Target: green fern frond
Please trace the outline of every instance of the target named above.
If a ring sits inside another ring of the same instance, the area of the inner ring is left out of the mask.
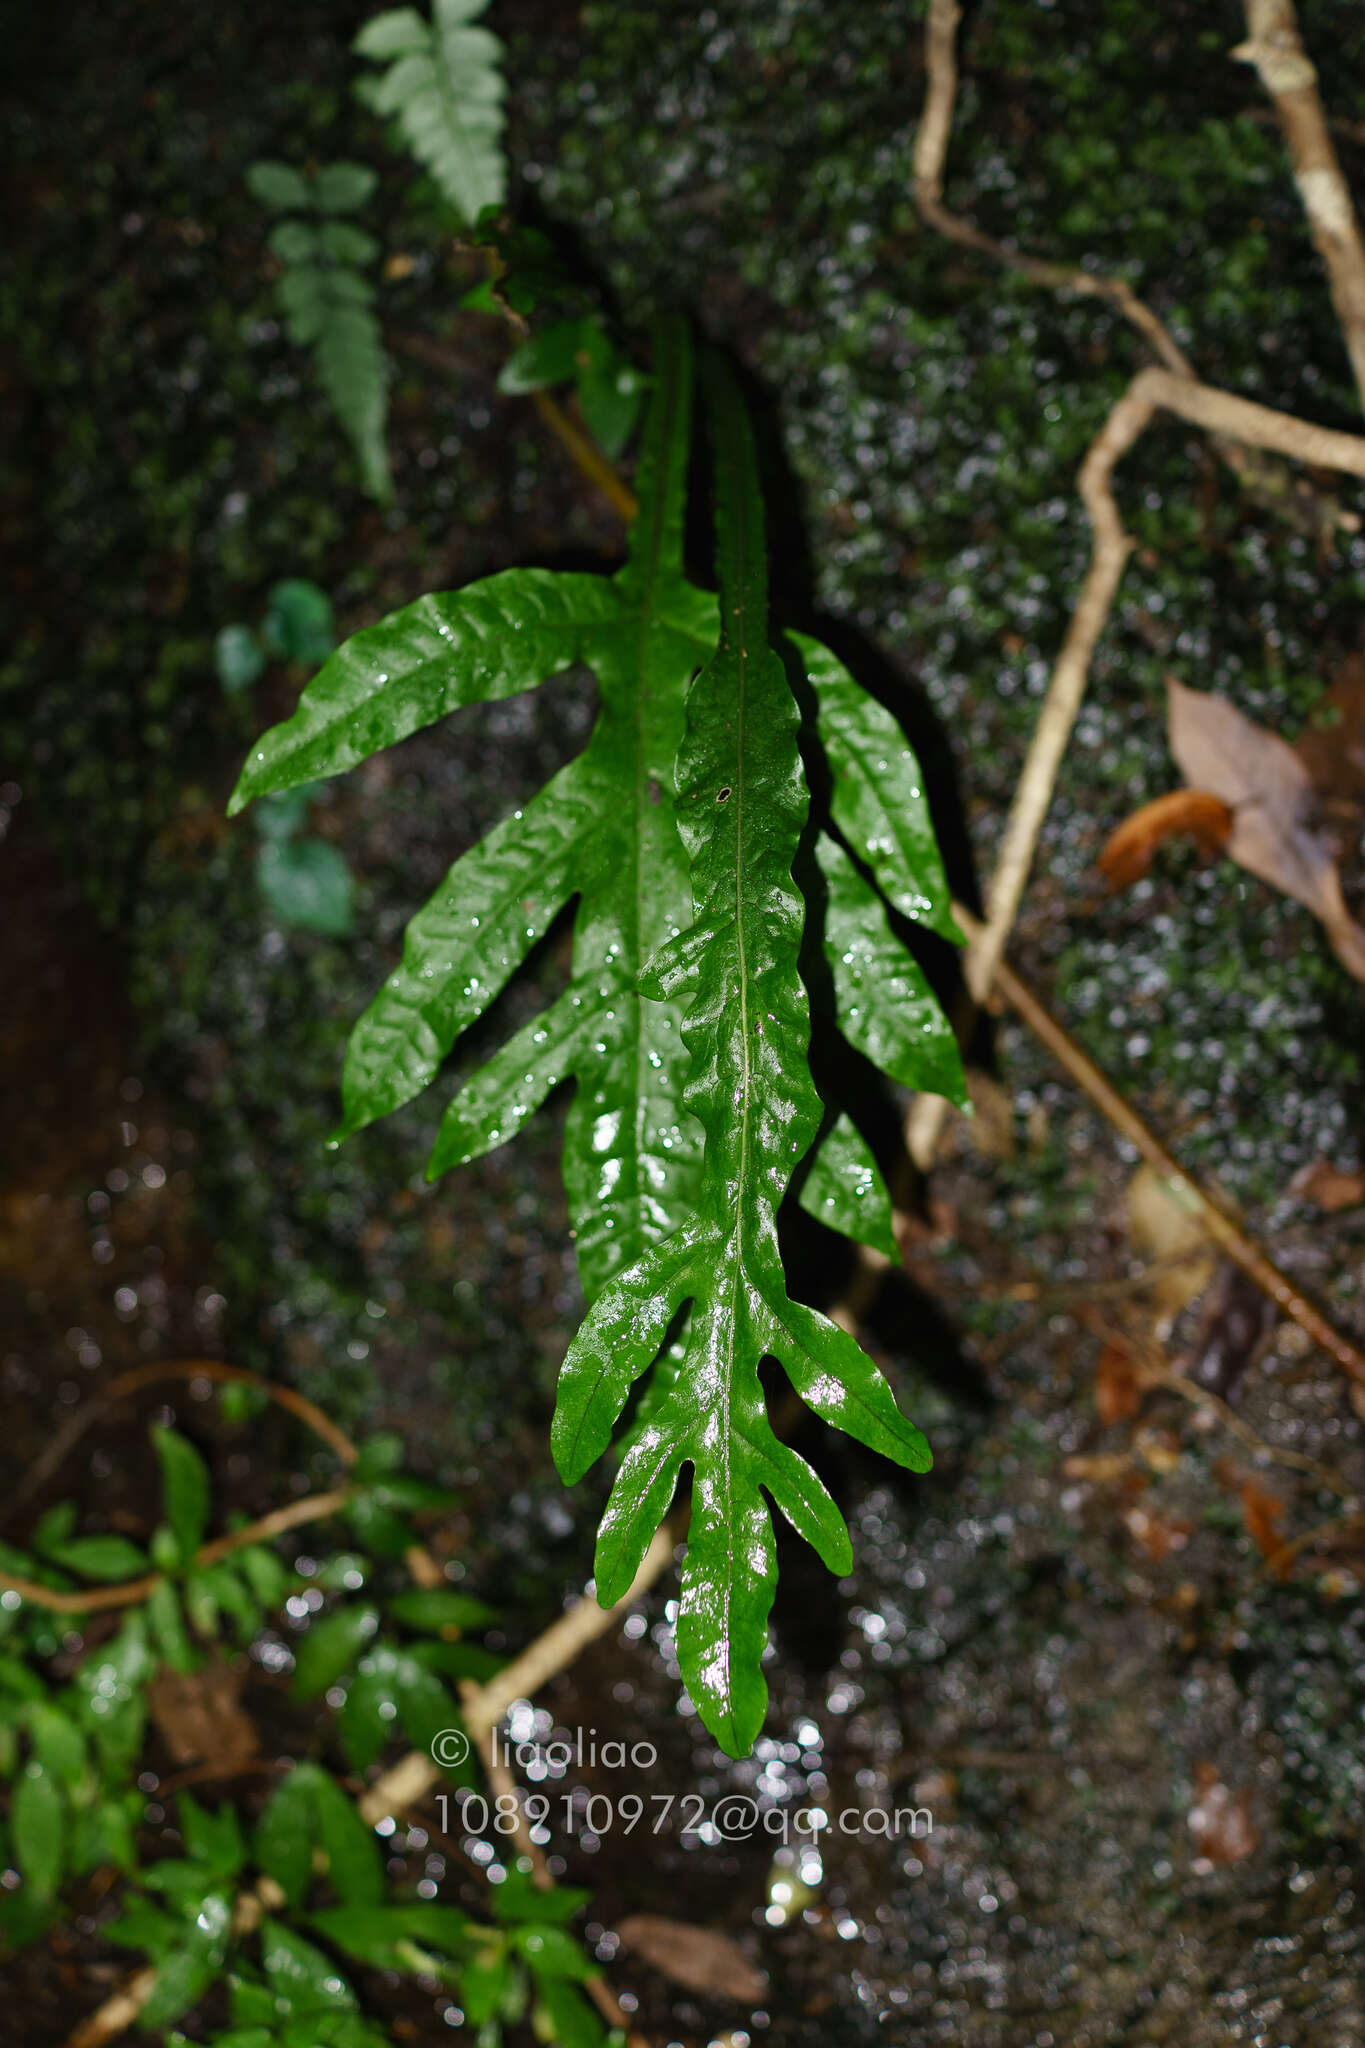
[[[732,1754],[750,1747],[766,1701],[760,1666],[776,1572],[770,1500],[838,1572],[851,1558],[842,1518],[814,1473],[769,1427],[758,1374],[764,1355],[776,1358],[813,1411],[913,1471],[928,1467],[929,1449],[853,1337],[788,1295],[777,1235],[777,1210],[810,1154],[800,1199],[821,1220],[893,1253],[887,1186],[856,1123],[818,1098],[808,1067],[809,1010],[800,968],[807,915],[817,920],[844,1037],[897,1081],[962,1098],[957,1048],[929,989],[889,920],[893,914],[952,936],[947,892],[914,757],[895,723],[818,642],[791,638],[817,695],[816,732],[832,794],[807,903],[792,876],[810,807],[787,668],[769,640],[763,511],[748,419],[732,381],[716,362],[706,372],[717,492],[719,602],[685,581],[681,551],[692,381],[686,329],[672,324],[659,336],[628,564],[614,577],[513,569],[459,593],[423,598],[339,648],[306,691],[293,718],[264,737],[245,767],[231,805],[345,769],[459,705],[508,696],[583,661],[598,675],[601,714],[586,751],[461,859],[408,928],[402,959],[354,1030],[345,1066],[343,1135],[417,1095],[566,904],[577,898],[571,978],[560,996],[467,1080],[443,1118],[429,1170],[436,1174],[507,1140],[562,1079],[577,1082],[567,1121],[564,1169],[588,1314],[565,1359],[552,1435],[557,1465],[573,1481],[607,1449],[634,1383],[646,1376],[597,1545],[598,1596],[608,1603],[625,1591],[686,1467],[693,1471],[693,1513],[677,1633],[683,1675],[707,1725]]]
[[[366,203],[378,181],[369,167],[343,162],[322,166],[311,179],[286,164],[262,160],[247,170],[247,186],[268,208],[286,215],[271,232],[268,245],[282,266],[276,293],[293,343],[313,349],[319,383],[357,456],[365,489],[383,503],[392,498],[392,485],[386,440],[389,367],[373,307],[374,287],[360,266],[373,263],[380,249],[372,236],[341,216]]]
[[[366,100],[378,113],[393,117],[413,154],[429,171],[447,199],[471,226],[484,208],[504,203],[508,176],[502,146],[505,85],[499,66],[504,45],[486,29],[470,26],[485,10],[488,0],[435,0],[430,24],[412,7],[395,8],[370,19],[352,44],[357,53],[388,67],[382,74],[367,81]]]

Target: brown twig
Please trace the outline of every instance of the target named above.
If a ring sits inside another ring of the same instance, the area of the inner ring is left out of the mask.
[[[1141,372],[1115,406],[1084,459],[1078,482],[1094,536],[1091,563],[1060,652],[1004,831],[990,887],[987,930],[964,964],[969,989],[978,1001],[989,984],[1015,918],[1057,775],[1082,700],[1094,647],[1107,620],[1130,548],[1112,493],[1112,469],[1161,407],[1208,431],[1228,457],[1236,443],[1361,476],[1365,445],[1202,385],[1156,316],[1121,283],[1021,256],[954,215],[941,202],[943,171],[957,93],[956,32],[961,12],[955,0],[930,0],[925,32],[926,96],[913,158],[914,194],[924,217],[941,232],[1047,285],[1107,296],[1147,338],[1168,368]],[[1353,355],[1357,337],[1365,363],[1365,258],[1316,94],[1313,71],[1298,41],[1291,0],[1246,0],[1253,39],[1237,53],[1257,63],[1269,91],[1274,77],[1287,135],[1304,197],[1333,285],[1333,294]],[[906,1142],[915,1163],[927,1171],[935,1153],[948,1107],[940,1097],[922,1096],[910,1108]]]
[[[529,394],[543,422],[560,442],[583,477],[606,497],[616,511],[628,525],[635,517],[638,499],[593,441],[547,391],[537,390]],[[471,361],[455,348],[419,333],[388,330],[385,337],[389,347],[449,376],[468,377],[471,369]]]
[[[1278,117],[1312,238],[1326,270],[1329,288],[1361,400],[1365,404],[1365,249],[1318,92],[1316,69],[1304,50],[1292,0],[1245,0],[1248,39],[1231,52],[1234,58],[1253,65]]]
[[[1003,831],[989,890],[989,916],[984,926],[976,923],[963,968],[975,1001],[983,1001],[1013,926],[1058,774],[1085,691],[1094,650],[1112,608],[1133,541],[1126,533],[1113,491],[1113,470],[1160,411],[1168,411],[1206,431],[1220,431],[1247,444],[1365,478],[1365,439],[1315,425],[1158,368],[1140,371],[1111,411],[1081,465],[1077,484],[1093,533],[1091,561],[1048,687]],[[917,1165],[930,1164],[947,1107],[940,1098],[927,1096],[917,1102],[906,1133]]]
[[[58,1613],[81,1614],[120,1608],[146,1600],[163,1581],[165,1574],[155,1573],[130,1581],[73,1592],[59,1591],[20,1576],[0,1570],[0,1591],[14,1591],[31,1604]],[[276,1509],[257,1520],[208,1543],[197,1550],[193,1563],[195,1569],[207,1567],[235,1551],[340,1511],[350,1499],[350,1489],[338,1489],[328,1493],[310,1496]]]
[[[465,1723],[471,1739],[478,1746],[516,1700],[529,1697],[572,1662],[589,1643],[615,1625],[670,1564],[684,1529],[680,1517],[670,1517],[656,1534],[626,1595],[611,1609],[603,1609],[591,1595],[584,1595],[499,1673],[465,1699]],[[363,1817],[373,1824],[400,1809],[417,1803],[442,1779],[443,1772],[426,1751],[412,1751],[401,1758],[368,1789],[358,1804]]]
[[[141,1389],[169,1379],[206,1378],[217,1382],[250,1386],[298,1418],[331,1447],[344,1465],[352,1465],[358,1452],[354,1443],[320,1407],[289,1387],[271,1381],[252,1371],[209,1360],[183,1360],[136,1367],[109,1381],[57,1431],[0,1510],[0,1525],[11,1521],[20,1507],[41,1489],[92,1424],[111,1404]]]
[[[957,95],[956,34],[961,12],[955,0],[930,0],[924,40],[927,88],[913,154],[913,187],[916,204],[924,219],[947,239],[984,255],[1043,287],[1106,299],[1139,331],[1163,363],[1176,374],[1193,377],[1194,369],[1162,321],[1123,280],[1030,256],[992,237],[942,204],[943,174]]]
[[[1079,1306],[1079,1319],[1105,1342],[1115,1344],[1138,1359],[1145,1383],[1163,1386],[1196,1408],[1212,1415],[1253,1454],[1313,1479],[1321,1487],[1355,1506],[1357,1497],[1338,1473],[1307,1454],[1276,1445],[1256,1432],[1220,1395],[1178,1370],[1147,1330],[1138,1331],[1128,1322],[1117,1328],[1095,1309]]]
[[[567,413],[547,391],[539,390],[531,394],[540,416],[562,443],[582,475],[600,491],[628,525],[634,520],[638,507],[637,497],[601,452],[591,437],[579,428]]]
[[[992,984],[1103,1112],[1113,1126],[1136,1147],[1143,1157],[1193,1201],[1210,1238],[1356,1382],[1365,1385],[1365,1353],[1334,1328],[1263,1250],[1175,1158],[1111,1082],[1007,964],[997,960]],[[970,939],[984,930],[978,919],[955,902],[952,910]]]
[[[140,2015],[155,1989],[160,1973],[159,1968],[151,1967],[136,1972],[66,2037],[63,2048],[101,2048],[137,2024]]]
[[[1278,1547],[1265,1561],[1265,1571],[1275,1577],[1285,1576],[1289,1565],[1300,1555],[1347,1531],[1354,1533],[1365,1529],[1365,1516],[1356,1509],[1319,1523]]]

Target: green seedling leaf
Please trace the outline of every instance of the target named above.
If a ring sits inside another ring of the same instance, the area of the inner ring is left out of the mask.
[[[380,1969],[403,1969],[402,1945],[415,1941],[425,1950],[456,1956],[463,1954],[470,1922],[458,1909],[433,1902],[412,1902],[401,1904],[333,1907],[309,1916],[308,1926],[326,1940],[365,1965]]]
[[[326,1858],[328,1880],[337,1898],[345,1905],[359,1908],[376,1906],[384,1895],[385,1883],[383,1864],[373,1831],[360,1816],[350,1798],[328,1773],[317,1770],[310,1783],[316,1842]]]
[[[463,1641],[427,1641],[412,1645],[412,1654],[425,1668],[442,1676],[471,1680],[477,1684],[484,1684],[507,1664],[507,1658],[476,1644]]]
[[[299,1908],[306,1896],[312,1873],[313,1832],[312,1767],[300,1763],[275,1787],[260,1816],[254,1835],[254,1857],[261,1871],[277,1883],[291,1908]]]
[[[324,256],[337,263],[360,266],[372,263],[380,253],[380,246],[374,237],[348,222],[336,221],[324,224],[319,233],[319,245]]]
[[[292,1575],[273,1551],[261,1545],[250,1545],[235,1553],[233,1561],[236,1569],[241,1573],[255,1598],[265,1610],[273,1610],[282,1604],[292,1581]]]
[[[79,1867],[83,1873],[107,1864],[128,1873],[137,1866],[137,1829],[142,1817],[142,1798],[135,1794],[122,1800],[107,1799],[83,1816],[87,1828]]]
[[[183,1919],[145,1899],[133,1897],[125,1903],[118,1919],[101,1928],[103,1937],[118,1946],[143,1950],[155,1960],[169,1954],[181,1940],[185,1932]]]
[[[292,838],[303,830],[312,803],[323,785],[313,782],[264,798],[254,814],[256,829],[262,839],[280,841]]]
[[[467,1960],[461,1973],[460,1996],[468,2025],[480,2027],[498,2015],[506,2017],[513,1990],[516,1972],[511,1956],[504,1948],[488,1943]]]
[[[577,375],[579,368],[580,337],[583,323],[577,318],[556,321],[520,345],[506,361],[497,379],[497,389],[507,395],[517,395],[569,381]]]
[[[197,2001],[221,1969],[230,1933],[232,1908],[228,1895],[213,1890],[196,1900],[187,1924],[180,1927],[181,1944],[158,1962],[157,1981],[139,2019],[147,2030],[168,2026]]]
[[[537,2001],[549,2023],[550,2036],[559,2048],[599,2048],[608,2038],[606,2029],[595,2010],[585,2000],[574,1984],[567,1979],[541,1975],[536,1980]]]
[[[149,1570],[148,1555],[126,1539],[115,1535],[81,1537],[49,1548],[47,1555],[77,1576],[105,1583],[115,1583],[136,1578]]]
[[[406,1455],[406,1448],[400,1434],[392,1431],[381,1431],[371,1436],[359,1445],[351,1476],[357,1481],[367,1481],[396,1473],[402,1469]]]
[[[56,1504],[42,1515],[34,1528],[31,1540],[33,1551],[39,1555],[51,1555],[54,1549],[65,1544],[71,1537],[78,1519],[78,1509],[75,1501],[65,1500]],[[13,1564],[13,1569],[23,1572],[25,1562],[21,1553],[14,1553],[19,1562]],[[6,1558],[7,1566],[13,1561]]]
[[[313,263],[318,259],[321,245],[318,231],[311,223],[293,219],[280,222],[269,234],[267,246],[283,263],[292,265]]]
[[[146,1603],[147,1619],[153,1640],[163,1661],[181,1674],[189,1674],[198,1667],[198,1660],[186,1630],[177,1589],[169,1580],[162,1580],[155,1586]]]
[[[81,1730],[65,1713],[46,1700],[29,1705],[25,1715],[35,1759],[46,1776],[55,1784],[69,1788],[76,1786],[85,1777],[88,1766],[86,1742]]]
[[[12,1711],[15,1701],[29,1701],[46,1699],[47,1689],[41,1676],[20,1658],[7,1654],[0,1654],[0,1719],[6,1719]]]
[[[186,1791],[177,1794],[177,1806],[187,1854],[215,1879],[228,1879],[237,1875],[246,1861],[246,1845],[236,1811],[225,1804],[212,1814],[202,1807]]]
[[[145,1687],[152,1674],[153,1662],[145,1616],[136,1612],[126,1621],[117,1635],[83,1661],[74,1675],[73,1688],[79,1704],[79,1718],[93,1738],[107,1771],[129,1766],[140,1745],[146,1712]]]
[[[416,1538],[411,1523],[403,1516],[396,1514],[379,1503],[367,1488],[353,1495],[343,1512],[358,1543],[372,1556],[401,1559]]]
[[[214,656],[215,670],[221,687],[228,696],[240,694],[249,688],[258,678],[265,666],[265,656],[252,630],[245,624],[235,623],[219,629],[214,642]]]
[[[529,1859],[523,1857],[508,1869],[504,1882],[491,1893],[489,1901],[494,1919],[508,1924],[535,1923],[565,1924],[589,1904],[592,1894],[588,1889],[556,1885],[553,1889],[542,1889],[534,1883]]]
[[[377,1632],[380,1619],[378,1608],[367,1604],[358,1604],[337,1610],[311,1625],[296,1646],[293,1691],[298,1698],[317,1698],[350,1670]]]
[[[382,1670],[368,1669],[363,1663],[348,1683],[344,1702],[338,1716],[339,1733],[347,1759],[354,1771],[364,1771],[374,1762],[395,1734],[398,1710],[391,1679]]]
[[[344,856],[330,843],[314,837],[268,840],[257,852],[257,878],[262,895],[273,914],[290,927],[332,937],[343,937],[351,928],[354,915],[354,881]]]
[[[272,651],[283,658],[314,666],[326,660],[336,644],[333,608],[325,592],[307,579],[282,580],[272,588],[266,614],[262,624],[262,636]]]
[[[331,1959],[280,1921],[268,1918],[261,1923],[261,1947],[263,1967],[270,1987],[286,2013],[312,2014],[338,2008],[355,2009],[356,1995]]]
[[[164,1513],[179,1550],[181,1564],[189,1565],[204,1540],[211,1504],[211,1480],[205,1461],[191,1442],[177,1432],[161,1425],[153,1425],[152,1434],[161,1470]]]
[[[614,461],[624,452],[639,420],[642,403],[641,385],[637,374],[627,366],[619,364],[603,369],[589,368],[580,373],[577,385],[578,402],[588,429],[609,459]]]
[[[434,0],[430,25],[414,8],[403,7],[382,13],[366,24],[352,45],[358,54],[388,67],[365,97],[376,112],[395,119],[411,152],[431,173],[442,192],[467,223],[473,223],[485,207],[501,207],[506,194],[506,164],[502,147],[504,82],[499,68],[504,46],[485,29],[468,26],[484,12],[488,0]]]
[[[586,1955],[581,1945],[561,1928],[544,1924],[519,1925],[513,1935],[514,1945],[537,1978],[552,1978],[581,1982],[600,1973],[598,1964]]]
[[[58,1782],[36,1759],[31,1759],[14,1787],[10,1803],[9,1823],[14,1859],[35,1900],[44,1904],[55,1897],[62,1875],[66,1830],[66,1810]]]
[[[447,1510],[455,1504],[455,1497],[449,1490],[406,1473],[379,1479],[364,1489],[364,1493],[380,1507],[407,1514],[433,1510]]]
[[[187,1585],[187,1595],[194,1587],[201,1587],[205,1598],[229,1617],[238,1641],[244,1648],[252,1641],[262,1622],[263,1610],[240,1571],[236,1558],[191,1575]]]
[[[325,1591],[350,1594],[358,1590],[373,1576],[374,1568],[373,1561],[356,1550],[341,1550],[322,1561],[310,1582]]]
[[[469,1630],[490,1627],[499,1619],[498,1611],[469,1595],[443,1588],[410,1588],[395,1596],[387,1605],[391,1618],[415,1629],[435,1633],[447,1629]]]

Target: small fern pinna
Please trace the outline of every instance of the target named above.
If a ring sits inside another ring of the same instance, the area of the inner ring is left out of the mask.
[[[931,1463],[925,1438],[899,1411],[885,1378],[847,1332],[788,1296],[777,1234],[777,1210],[804,1161],[800,1202],[823,1221],[866,1243],[892,1249],[889,1195],[865,1139],[849,1116],[822,1104],[810,1075],[802,945],[807,920],[819,919],[839,1028],[851,1045],[898,1082],[963,1099],[957,1046],[919,967],[889,926],[888,909],[956,938],[916,761],[895,721],[819,642],[771,629],[762,506],[750,422],[724,361],[708,353],[701,374],[712,459],[718,598],[686,580],[681,542],[694,391],[688,330],[672,321],[656,335],[653,391],[637,470],[638,509],[625,566],[614,576],[511,569],[456,593],[426,596],[345,643],[249,757],[231,804],[343,771],[462,705],[505,698],[583,662],[597,675],[601,710],[588,748],[460,860],[408,926],[402,959],[354,1029],[343,1074],[344,1136],[416,1096],[565,906],[576,900],[572,973],[561,995],[467,1081],[444,1110],[428,1172],[433,1177],[508,1140],[561,1081],[573,1080],[563,1163],[587,1313],[564,1362],[552,1434],[556,1464],[570,1483],[607,1451],[635,1381],[650,1376],[629,1424],[597,1546],[596,1589],[604,1605],[625,1593],[688,1465],[693,1506],[677,1628],[682,1676],[708,1727],[732,1756],[750,1750],[767,1704],[760,1664],[777,1572],[768,1496],[836,1573],[852,1561],[842,1517],[811,1468],[771,1431],[758,1374],[764,1356],[778,1360],[804,1401],[828,1421],[915,1472]],[[811,810],[790,671],[810,684],[828,797],[807,901],[792,876]]]

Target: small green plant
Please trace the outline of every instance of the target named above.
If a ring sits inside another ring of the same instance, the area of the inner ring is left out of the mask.
[[[498,378],[498,390],[513,395],[571,383],[584,421],[605,454],[613,461],[623,453],[638,425],[648,381],[616,346],[599,320],[586,314],[580,318],[556,320],[523,343],[506,362]]]
[[[315,584],[304,578],[287,578],[275,584],[269,594],[267,609],[258,629],[237,621],[220,629],[214,641],[215,666],[221,688],[230,697],[243,693],[257,681],[271,656],[314,668],[326,659],[337,643],[331,599]]]
[[[333,937],[344,936],[352,926],[354,907],[354,880],[343,856],[330,842],[303,831],[315,790],[305,785],[271,801],[258,809],[257,881],[263,901],[285,926]],[[325,661],[337,642],[331,601],[315,583],[294,577],[274,584],[258,630],[238,621],[221,629],[215,639],[215,663],[221,687],[230,698],[244,693],[256,682],[271,657],[310,669]]]
[[[165,2038],[218,1983],[227,1988],[228,2027],[202,2039],[211,2048],[387,2048],[389,2033],[363,2006],[350,1974],[356,1964],[451,1987],[487,2048],[526,2013],[546,2038],[596,2048],[605,2031],[581,1989],[597,1969],[567,1928],[588,1895],[535,1887],[515,1858],[499,1868],[486,1920],[389,1876],[376,1834],[326,1758],[335,1742],[350,1773],[368,1772],[400,1740],[426,1754],[449,1755],[435,1740],[461,1728],[453,1682],[490,1679],[502,1661],[475,1639],[498,1615],[454,1585],[410,1584],[403,1562],[421,1538],[413,1517],[450,1509],[451,1496],[402,1470],[401,1440],[381,1433],[358,1447],[342,1491],[319,1500],[317,1512],[345,1524],[353,1547],[318,1551],[303,1578],[251,1524],[208,1538],[215,1512],[208,1465],[184,1434],[158,1425],[151,1432],[161,1480],[161,1515],[145,1547],[114,1533],[78,1534],[75,1503],[61,1502],[38,1521],[26,1548],[0,1547],[0,1770],[9,1795],[0,1844],[20,1883],[0,1897],[0,1938],[12,1949],[40,1939],[59,1914],[63,1892],[100,1870],[120,1879],[120,1911],[100,1935],[146,1959],[157,1973],[138,2023]],[[154,1679],[165,1668],[191,1680],[263,1638],[286,1606],[294,1629],[292,1697],[316,1714],[312,1743],[261,1802],[210,1808],[184,1788],[167,1787],[184,1853],[146,1855],[143,1832],[147,1795],[134,1782],[144,1755]],[[91,1645],[68,1677],[70,1628],[84,1628]],[[475,1765],[449,1765],[453,1784],[476,1785]]]
[[[683,323],[660,330],[628,561],[614,577],[512,569],[458,593],[425,597],[343,644],[305,691],[295,714],[252,749],[230,807],[342,771],[461,705],[501,699],[585,661],[599,678],[601,713],[587,750],[460,861],[408,928],[403,957],[352,1034],[343,1077],[343,1137],[416,1096],[565,906],[576,900],[573,974],[560,997],[474,1073],[445,1111],[428,1170],[433,1177],[508,1140],[560,1081],[577,1080],[566,1131],[565,1174],[588,1315],[565,1360],[552,1442],[561,1474],[574,1481],[606,1450],[635,1381],[654,1369],[629,1433],[596,1551],[599,1599],[622,1596],[687,1464],[695,1486],[677,1639],[684,1679],[708,1726],[731,1755],[750,1749],[767,1701],[759,1664],[776,1576],[767,1494],[836,1572],[851,1561],[843,1520],[816,1476],[768,1425],[757,1368],[771,1354],[815,1412],[914,1471],[928,1467],[929,1449],[855,1339],[787,1294],[776,1234],[777,1209],[802,1169],[806,1206],[855,1238],[890,1242],[890,1199],[870,1148],[842,1103],[823,1105],[810,1078],[808,981],[831,981],[838,1026],[850,1044],[901,1083],[963,1098],[961,1067],[951,1031],[888,913],[955,937],[918,768],[901,731],[826,647],[769,625],[763,508],[748,417],[722,361],[706,358],[719,597],[686,579],[681,547],[692,402],[691,346]],[[802,744],[831,794],[827,814],[812,819]],[[803,730],[793,683],[815,703]],[[802,952],[809,921],[820,947]]]

